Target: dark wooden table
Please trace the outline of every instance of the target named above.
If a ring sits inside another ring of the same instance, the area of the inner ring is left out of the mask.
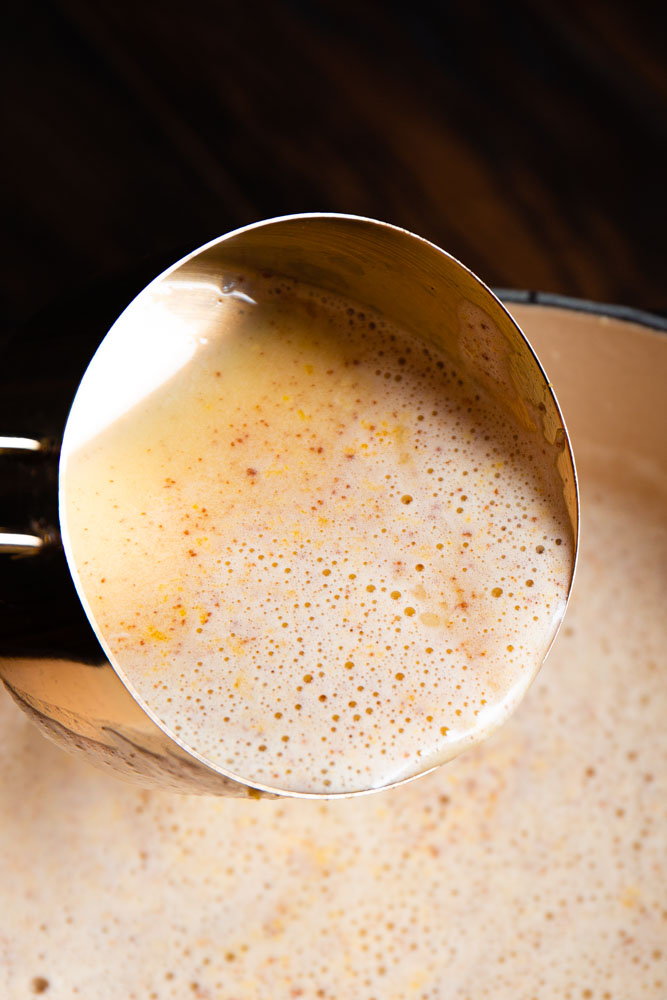
[[[666,72],[658,6],[614,0],[513,0],[503,3],[372,0],[255,0],[251,3],[204,0],[174,3],[166,0],[20,0],[4,16],[4,261],[0,282],[5,303],[4,332],[94,281],[167,261],[230,228],[271,215],[310,210],[330,210],[371,215],[412,229],[451,251],[493,286],[539,289],[658,310],[667,310],[665,276]]]

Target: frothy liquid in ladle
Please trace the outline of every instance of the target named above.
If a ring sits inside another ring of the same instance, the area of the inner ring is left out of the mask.
[[[234,275],[233,294],[216,296],[217,321],[190,361],[164,385],[73,453],[66,464],[67,523],[83,591],[112,656],[145,703],[182,741],[216,765],[252,782],[291,791],[331,794],[380,787],[450,758],[501,723],[532,681],[564,610],[574,557],[565,500],[553,488],[553,459],[541,436],[516,424],[458,365],[362,307],[284,279]]]

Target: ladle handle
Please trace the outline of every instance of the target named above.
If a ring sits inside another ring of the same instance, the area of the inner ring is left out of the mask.
[[[16,558],[36,555],[46,546],[56,543],[59,539],[59,531],[43,515],[51,504],[43,503],[45,491],[52,494],[57,487],[57,459],[59,448],[52,439],[0,435],[0,499],[2,503],[2,523],[0,527],[0,554]],[[32,508],[34,504],[38,506],[39,513]]]

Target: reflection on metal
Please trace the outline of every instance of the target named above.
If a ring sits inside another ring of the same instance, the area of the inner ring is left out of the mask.
[[[40,551],[44,544],[44,539],[38,535],[20,532],[6,531],[0,527],[0,555],[7,555],[17,557],[33,555]],[[24,452],[33,453],[42,451],[45,443],[36,438],[16,436],[0,436],[0,453],[16,456]]]
[[[29,555],[36,554],[42,548],[44,541],[41,537],[34,535],[8,532],[0,531],[0,554],[4,553],[11,555]]]
[[[135,783],[182,793],[217,794],[253,797],[258,793],[211,770],[188,754],[157,728],[130,696],[110,664],[105,663],[95,666],[61,660],[42,660],[13,658],[0,662],[5,686],[16,702],[36,724],[45,736],[65,750],[77,754],[83,753],[95,767],[112,771]]]
[[[42,443],[39,439],[24,437],[0,436],[0,452],[5,451],[38,451],[42,449]]]

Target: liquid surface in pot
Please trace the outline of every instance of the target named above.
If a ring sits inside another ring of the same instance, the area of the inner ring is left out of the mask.
[[[366,309],[285,279],[236,276],[210,297],[215,320],[185,365],[163,385],[68,456],[64,472],[67,526],[83,593],[115,661],[156,716],[205,758],[251,781],[300,792],[346,792],[386,785],[449,759],[503,722],[528,687],[562,618],[572,570],[573,544],[565,501],[552,485],[557,450],[492,400],[464,369]]]

